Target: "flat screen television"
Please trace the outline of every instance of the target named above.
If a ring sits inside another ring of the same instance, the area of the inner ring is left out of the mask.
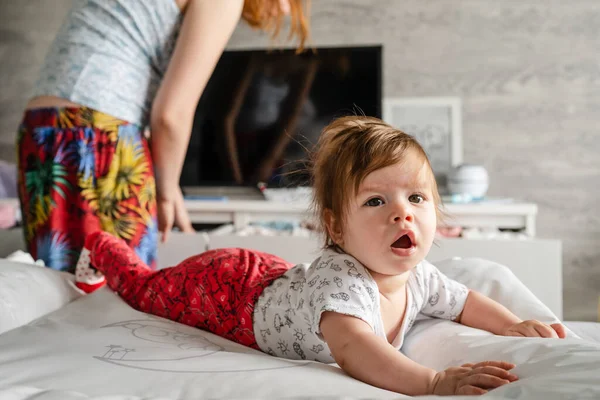
[[[224,186],[254,186],[261,181],[272,187],[292,187],[309,185],[309,176],[306,172],[308,153],[316,143],[323,128],[338,116],[362,114],[378,117],[382,115],[382,46],[363,47],[321,48],[299,54],[292,50],[268,50],[226,51],[222,54],[197,106],[192,132],[180,182],[181,187]]]

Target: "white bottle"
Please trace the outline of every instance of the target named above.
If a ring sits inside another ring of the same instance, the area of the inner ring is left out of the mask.
[[[481,165],[467,164],[461,164],[451,170],[447,180],[448,191],[453,195],[467,196],[475,200],[482,199],[487,192],[489,185],[489,177],[485,168]]]

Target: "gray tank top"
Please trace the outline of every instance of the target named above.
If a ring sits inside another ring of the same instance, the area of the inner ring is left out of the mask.
[[[151,106],[172,54],[181,23],[181,13],[174,0],[75,0],[74,4],[62,26],[47,56],[34,91],[34,96],[49,95],[61,97],[127,121],[144,126],[148,124]]]

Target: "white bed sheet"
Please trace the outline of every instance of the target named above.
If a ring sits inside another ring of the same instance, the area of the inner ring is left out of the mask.
[[[362,398],[383,399],[406,397],[364,384],[347,376],[335,366],[277,359],[190,327],[140,313],[132,309],[107,288],[72,302],[60,309],[23,326],[0,335],[0,400],[44,399],[191,399],[236,399],[313,398],[346,399]],[[600,344],[573,338],[561,340],[499,337],[446,321],[426,319],[418,322],[408,335],[403,351],[416,361],[439,370],[453,365],[489,359],[500,359],[515,362],[520,380],[491,392],[485,397],[519,399],[600,399]],[[525,289],[504,267],[478,260],[464,260],[439,265],[450,276],[502,302],[523,318],[536,318],[550,322],[555,319],[551,312]]]
[[[308,397],[324,396],[391,399],[399,395],[366,385],[347,376],[337,367],[311,362],[300,362],[275,358],[223,339],[203,331],[135,311],[108,289],[102,289],[30,324],[0,335],[0,399],[11,394],[17,399],[27,398],[38,389],[43,389],[62,399],[74,399],[105,396],[116,399],[142,398],[161,399],[204,399],[283,398],[301,395]]]
[[[589,340],[595,342],[600,343],[600,322],[576,321],[569,321],[564,323],[566,326],[583,339]]]

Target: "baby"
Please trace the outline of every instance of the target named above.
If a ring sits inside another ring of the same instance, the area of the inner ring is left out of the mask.
[[[499,335],[557,338],[566,336],[561,324],[547,325],[537,321],[522,321],[500,304],[443,275],[436,267],[425,260],[433,242],[440,208],[440,200],[433,172],[424,151],[414,138],[374,118],[353,116],[334,120],[322,133],[314,156],[313,175],[314,207],[325,237],[323,253],[310,264],[293,265],[275,256],[247,249],[216,249],[194,256],[173,267],[155,272],[142,263],[127,245],[106,233],[96,233],[88,236],[77,267],[76,278],[80,287],[91,291],[103,283],[85,281],[91,265],[104,275],[109,286],[134,308],[202,329],[278,357],[336,363],[348,374],[369,384],[408,395],[443,395],[480,394],[518,379],[510,371],[515,365],[499,361],[488,361],[451,368],[438,372],[412,361],[399,351],[405,336],[419,314],[450,320]]]

